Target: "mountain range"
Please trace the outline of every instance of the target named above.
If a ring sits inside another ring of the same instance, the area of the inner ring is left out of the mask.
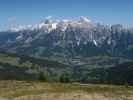
[[[42,72],[47,76],[48,76],[50,81],[70,81],[69,78],[72,81],[84,82],[103,83],[124,84],[126,83],[133,84],[132,78],[133,52],[133,28],[127,28],[119,24],[113,25],[103,25],[99,23],[94,22],[85,17],[81,16],[81,17],[74,19],[68,19],[70,20],[62,19],[58,20],[58,19],[47,18],[43,21],[35,25],[31,25],[19,26],[3,32],[0,32],[0,69],[1,75],[0,79],[26,79],[30,80],[39,78]]]
[[[20,26],[16,27],[4,32],[0,32],[0,49],[9,52],[37,57],[46,58],[50,58],[54,60],[56,60],[56,58],[60,58],[62,62],[69,62],[69,59],[73,59],[77,58],[77,59],[95,56],[105,56],[118,57],[122,57],[126,58],[133,59],[133,28],[126,28],[119,24],[113,25],[103,25],[99,23],[92,22],[92,21],[85,17],[81,16],[80,18],[74,19],[65,20],[61,19],[61,20],[49,18],[46,19],[40,23],[33,25]]]

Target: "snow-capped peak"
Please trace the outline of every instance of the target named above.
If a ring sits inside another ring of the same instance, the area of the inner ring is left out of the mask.
[[[15,31],[29,30],[33,30],[38,29],[36,30],[42,29],[46,32],[49,32],[58,28],[63,31],[65,31],[66,28],[67,30],[68,25],[70,25],[74,27],[81,27],[79,28],[84,27],[89,27],[93,26],[93,23],[90,21],[92,20],[90,20],[86,17],[82,16],[78,19],[80,20],[72,20],[66,19],[58,20],[54,19],[50,16],[46,17],[44,21],[38,24],[32,25],[19,26],[14,28],[11,28],[11,30],[17,32]]]
[[[81,16],[80,18],[80,22],[90,23],[92,21],[87,18],[88,17]]]

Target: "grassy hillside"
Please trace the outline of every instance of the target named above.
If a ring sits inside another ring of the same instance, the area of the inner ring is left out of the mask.
[[[79,84],[75,83],[71,84],[55,83],[48,83],[36,81],[0,81],[0,98],[5,98],[1,100],[132,100],[133,98],[133,88],[132,86],[128,87],[122,86],[104,85],[83,84]]]
[[[26,79],[31,80],[35,79],[35,80],[39,78],[40,73],[46,74],[48,76],[49,74],[49,79],[52,80],[58,80],[55,78],[58,78],[63,72],[68,71],[68,73],[71,68],[71,66],[70,66],[56,62],[57,61],[52,61],[45,59],[39,59],[31,57],[20,55],[12,54],[10,53],[0,52],[0,79],[15,79],[24,80]]]
[[[67,65],[67,64],[60,63],[56,61],[53,61],[49,59],[43,59],[35,58],[27,56],[12,54],[13,53],[8,53],[0,52],[0,79],[3,80],[41,80],[45,81],[62,82],[73,82],[88,83],[117,84],[123,84],[132,85],[133,83],[132,76],[133,78],[132,70],[133,72],[133,61],[131,60],[120,58],[111,57],[105,56],[99,56],[82,59],[82,60],[77,58],[73,59],[71,59],[72,61],[71,63]],[[72,64],[74,63],[81,63],[79,64]]]

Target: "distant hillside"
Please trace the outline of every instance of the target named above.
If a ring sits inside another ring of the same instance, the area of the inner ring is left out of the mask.
[[[119,64],[117,64],[112,67],[111,67],[95,68],[91,70],[91,72],[87,75],[91,77],[91,79],[89,80],[87,80],[89,83],[89,81],[92,82],[100,83],[113,84],[123,84],[127,85],[128,84],[133,85],[133,78],[132,80],[133,74],[133,61],[128,61],[130,62],[126,62]],[[86,79],[84,77],[84,81],[86,81]]]
[[[65,71],[69,70],[71,67],[67,65],[59,63],[55,61],[51,61],[44,59],[39,59],[31,57],[20,55],[12,54],[10,53],[0,52],[0,79],[16,79],[23,80],[27,79],[30,80],[37,79],[39,78],[39,74],[42,73],[49,75],[47,74],[51,75],[49,77],[54,79],[56,77],[61,75],[59,74],[61,74]],[[51,73],[53,74],[50,74]]]
[[[132,81],[133,73],[132,75],[133,67],[133,61],[131,60],[120,58],[111,57],[103,56],[90,57],[85,59],[82,59],[82,63],[78,64],[79,65],[73,64],[74,63],[78,63],[78,61],[73,59],[72,65],[63,64],[56,61],[52,61],[47,59],[42,59],[26,56],[22,55],[18,55],[10,53],[0,52],[0,79],[6,79],[10,80],[14,79],[19,80],[36,80],[51,81],[70,82],[92,83],[100,83],[119,84],[133,84],[133,79]]]

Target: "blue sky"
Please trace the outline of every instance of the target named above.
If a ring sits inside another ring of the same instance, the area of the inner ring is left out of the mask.
[[[39,22],[41,20],[47,16],[52,16],[56,18],[69,18],[73,17],[86,16],[90,18],[92,20],[96,22],[100,22],[104,24],[114,24],[118,23],[126,25],[133,26],[133,0],[0,0],[0,30],[4,30],[10,27],[11,26],[21,24],[31,24]]]

